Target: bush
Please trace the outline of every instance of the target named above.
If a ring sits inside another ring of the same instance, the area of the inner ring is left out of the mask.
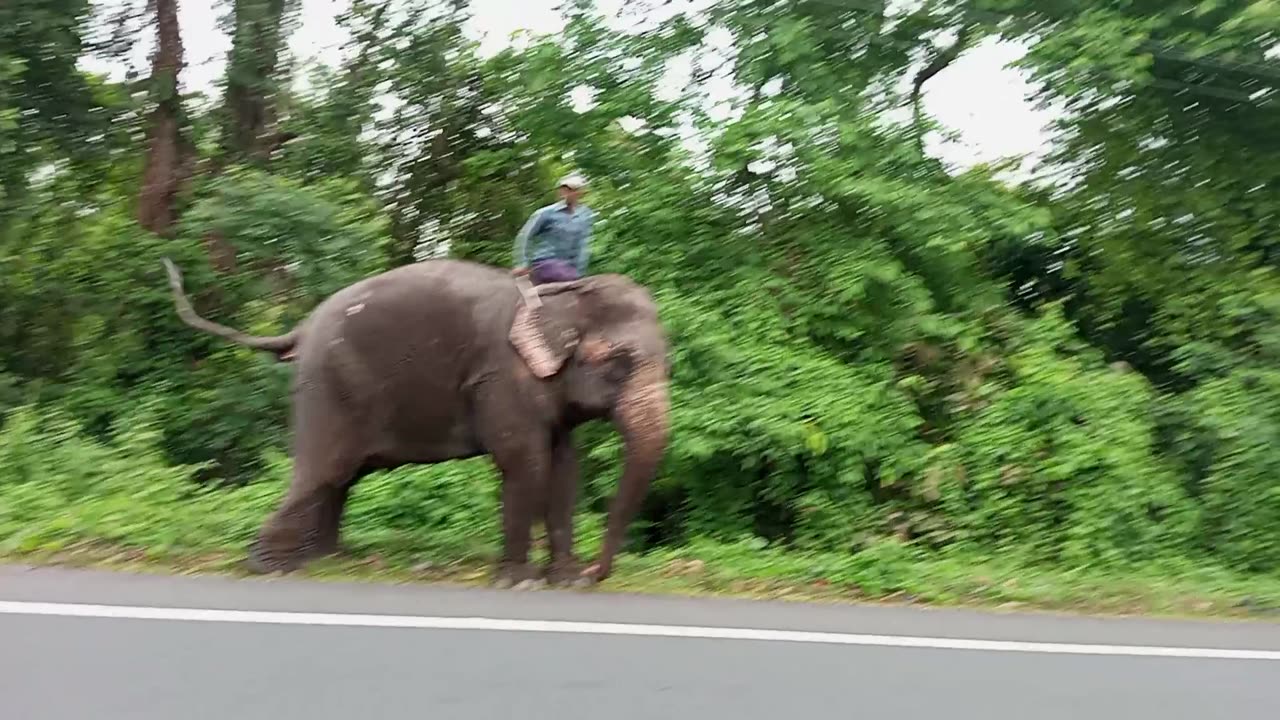
[[[936,471],[950,481],[941,483],[940,502],[957,527],[958,537],[990,552],[1076,567],[1093,564],[1115,567],[1182,554],[1193,547],[1194,529],[1191,503],[1168,462],[1154,452],[1155,427],[1150,413],[1156,394],[1141,375],[1108,369],[1097,355],[1080,348],[1069,325],[1052,309],[1030,325],[1019,346],[1007,356],[1009,380],[992,384],[983,403],[958,428],[953,445],[936,450]]]
[[[263,475],[245,487],[209,487],[192,482],[201,465],[169,465],[161,448],[157,404],[147,403],[129,417],[117,441],[108,443],[86,437],[68,414],[21,407],[9,414],[0,438],[0,549],[5,552],[56,551],[78,542],[107,542],[163,555],[223,551],[242,553],[282,495],[290,473],[288,459],[270,452]],[[497,532],[496,483],[481,461],[377,473],[363,481],[354,493],[343,525],[347,544],[372,552],[454,555],[461,551],[476,553],[492,546]]]
[[[1196,544],[1201,551],[1239,570],[1251,572],[1275,572],[1280,569],[1280,536],[1274,529],[1280,526],[1280,372],[1244,368],[1205,383],[1189,393],[1164,404],[1159,417],[1162,450],[1175,462],[1187,494],[1196,502]]]

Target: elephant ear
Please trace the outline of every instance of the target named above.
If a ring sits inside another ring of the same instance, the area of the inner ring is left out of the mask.
[[[560,314],[542,302],[540,294],[525,278],[518,278],[517,283],[522,293],[509,333],[509,339],[519,355],[537,378],[546,379],[558,373],[573,352],[578,342],[578,332]]]

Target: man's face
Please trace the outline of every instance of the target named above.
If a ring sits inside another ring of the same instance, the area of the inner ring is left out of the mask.
[[[567,186],[561,186],[559,189],[561,199],[570,204],[575,203],[580,199],[582,192],[580,189],[573,189]]]

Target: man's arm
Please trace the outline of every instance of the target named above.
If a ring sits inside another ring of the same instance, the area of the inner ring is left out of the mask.
[[[586,275],[590,253],[590,243],[594,222],[594,211],[588,211],[586,222],[586,231],[580,241],[575,264],[580,275]]]
[[[545,214],[544,209],[539,209],[532,214],[518,233],[515,242],[513,254],[518,267],[528,267],[527,251],[528,239],[540,230]]]

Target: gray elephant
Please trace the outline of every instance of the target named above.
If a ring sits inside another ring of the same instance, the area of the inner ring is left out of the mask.
[[[669,432],[668,343],[650,292],[622,275],[605,275],[533,287],[497,268],[459,260],[433,260],[400,267],[352,284],[327,298],[288,334],[270,337],[252,336],[198,317],[185,295],[179,270],[166,258],[165,263],[179,316],[191,327],[295,363],[292,408],[293,476],[286,494],[249,549],[249,567],[256,572],[291,572],[309,559],[337,551],[340,521],[350,489],[363,476],[373,471],[490,454],[502,477],[503,552],[494,581],[501,588],[547,580],[555,584],[588,585],[608,577],[626,529],[644,496],[666,448]],[[573,552],[573,514],[578,483],[578,463],[570,432],[575,426],[595,418],[611,420],[624,439],[624,469],[610,506],[603,548],[593,564],[580,569]],[[545,522],[551,559],[545,573],[529,563],[531,525],[536,516]]]

